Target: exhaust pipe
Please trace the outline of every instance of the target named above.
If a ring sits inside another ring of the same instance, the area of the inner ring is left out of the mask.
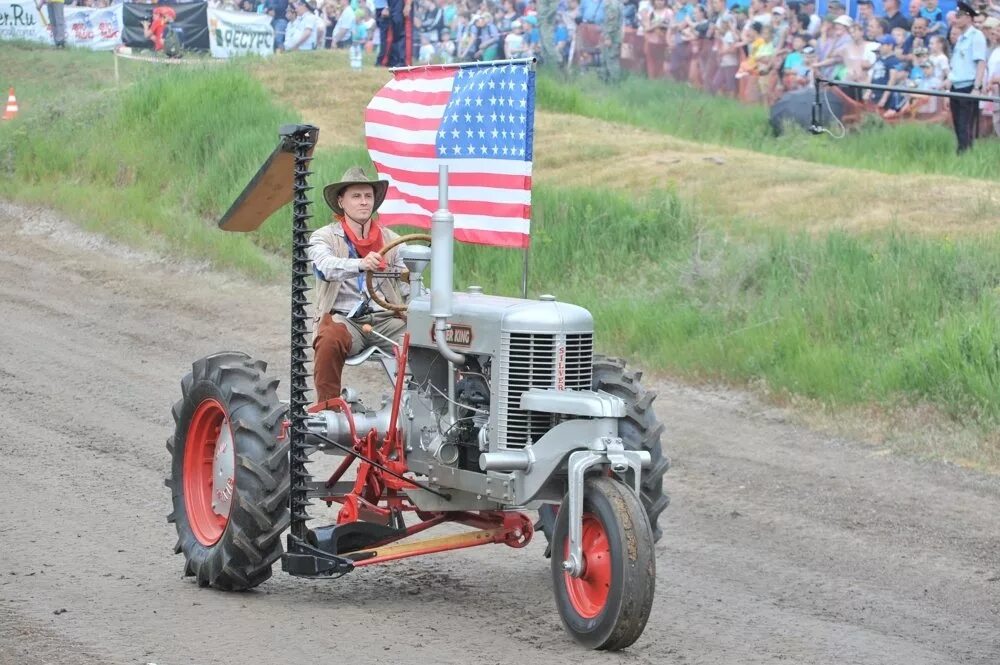
[[[448,327],[447,320],[452,314],[452,296],[454,285],[453,271],[454,239],[454,216],[448,209],[448,166],[439,165],[439,208],[431,217],[432,254],[431,275],[431,299],[430,314],[435,319],[434,330],[437,347],[444,358],[455,365],[463,365],[466,357],[447,346],[446,333]]]

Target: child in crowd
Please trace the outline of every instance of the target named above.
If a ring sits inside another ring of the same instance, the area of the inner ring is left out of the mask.
[[[755,21],[746,26],[743,33],[744,40],[741,45],[748,47],[748,56],[740,65],[735,77],[737,80],[757,73],[759,63],[758,56],[761,51],[768,42],[762,37],[763,27],[759,22]]]
[[[516,18],[511,24],[511,30],[506,36],[504,40],[504,47],[505,57],[509,59],[519,59],[531,56],[531,49],[525,38],[522,21]]]
[[[374,51],[373,38],[378,35],[378,30],[375,29],[375,19],[370,16],[368,9],[363,3],[355,11],[355,21],[353,27],[353,43],[363,45],[366,52],[370,53]]]
[[[805,63],[805,58],[803,52],[807,44],[805,35],[797,34],[792,37],[792,50],[785,56],[783,64],[783,84],[786,90],[793,90],[802,87],[808,80],[809,69]]]
[[[934,69],[933,77],[940,81],[943,88],[950,75],[950,64],[948,44],[944,37],[937,35],[930,39],[930,49],[929,60],[932,64]]]
[[[928,20],[928,28],[927,33],[929,37],[936,35],[945,36],[947,29],[947,23],[943,12],[938,6],[938,0],[923,0],[923,5],[920,11],[919,15]]]
[[[927,49],[917,48],[914,52],[914,64],[910,72],[907,85],[919,91],[941,90],[941,81],[934,76],[934,64],[930,61]],[[924,117],[933,116],[939,112],[939,101],[937,97],[915,94],[907,96],[907,101],[901,112]]]
[[[893,86],[898,85],[906,80],[908,76],[908,71],[903,61],[895,55],[896,42],[893,37],[883,36],[880,41],[879,55],[871,69],[871,83],[877,85]],[[883,91],[866,91],[866,100],[874,102],[877,108],[884,112],[887,117],[893,116],[903,107],[904,101],[903,95],[897,92]]]
[[[897,26],[891,30],[891,36],[893,40],[893,52],[897,58],[902,58],[905,54],[905,44],[908,37],[908,33],[906,29]]]
[[[425,33],[420,36],[421,44],[419,49],[418,58],[419,64],[427,65],[433,63],[435,56],[435,49],[428,34]]]
[[[815,69],[815,65],[817,61],[817,55],[814,47],[810,45],[803,48],[804,65],[806,69],[806,86],[812,86],[814,82]]]
[[[439,56],[443,62],[447,64],[454,62],[456,50],[456,44],[452,37],[449,28],[443,28],[441,35],[441,40],[439,46]]]

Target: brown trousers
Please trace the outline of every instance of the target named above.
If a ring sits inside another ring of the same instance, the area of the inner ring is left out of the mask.
[[[406,322],[390,312],[379,312],[354,320],[338,315],[324,314],[317,325],[313,341],[314,357],[313,370],[317,404],[340,396],[342,385],[342,375],[345,362],[348,357],[354,355],[371,346],[376,346],[392,354],[392,345],[373,333],[377,332],[390,339],[399,341],[406,326]],[[367,334],[361,328],[366,324],[371,325],[374,332]]]

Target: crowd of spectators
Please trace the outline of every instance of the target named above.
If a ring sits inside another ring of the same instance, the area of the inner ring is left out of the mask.
[[[812,85],[816,76],[835,80],[892,85],[919,90],[949,89],[949,56],[958,38],[954,12],[943,12],[936,0],[910,0],[904,9],[898,0],[883,0],[878,12],[870,0],[853,0],[851,14],[839,0],[829,0],[822,16],[817,13],[815,0],[490,0],[405,0],[410,62],[417,64],[533,57],[574,68],[601,67],[610,47],[623,68],[653,80],[668,79],[745,101],[772,103],[786,91]],[[212,7],[270,15],[276,33],[275,46],[278,51],[359,48],[370,54],[379,54],[388,0],[252,0],[208,0]],[[859,90],[848,93],[860,104],[867,104],[887,118],[908,116],[937,121],[947,116],[947,102],[935,97]],[[986,94],[1000,94],[1000,4],[1000,0],[980,0],[975,24],[985,35],[989,48]],[[540,13],[546,12],[555,18],[544,49]],[[102,6],[110,0],[75,0],[82,6]]]
[[[936,0],[911,0],[904,11],[897,0],[884,0],[878,13],[870,0],[856,0],[852,17],[838,0],[829,0],[824,16],[817,14],[815,0],[629,0],[620,5],[618,35],[605,17],[605,0],[413,0],[406,6],[411,25],[410,60],[413,64],[548,56],[563,65],[578,68],[601,66],[601,54],[612,44],[623,68],[653,80],[668,79],[749,102],[773,102],[786,91],[812,85],[816,76],[834,80],[892,85],[918,90],[949,89],[949,55],[958,38],[954,13],[941,11]],[[325,0],[319,7],[302,0],[210,0],[224,7],[271,14],[277,31],[288,32],[277,39],[279,50],[343,48],[361,44],[366,52],[378,53],[380,36],[374,0]],[[870,105],[885,117],[910,116],[940,121],[947,115],[947,102],[934,97],[856,90],[849,93],[856,102]],[[991,51],[988,79],[995,94],[1000,76],[1000,6],[983,0],[975,25],[985,33]],[[547,10],[546,2],[553,2],[555,21],[548,49],[543,49],[539,13]]]
[[[709,0],[707,5],[679,2],[669,5],[666,0],[641,0],[634,13],[626,12],[622,53],[623,65],[652,79],[669,78],[712,92],[751,101],[773,102],[786,91],[812,85],[815,78],[896,86],[918,90],[946,90],[949,86],[949,56],[961,33],[955,26],[955,14],[942,12],[936,0],[911,0],[904,14],[897,0],[884,0],[882,13],[876,13],[871,0],[857,0],[855,16],[850,16],[841,2],[830,0],[825,16],[817,14],[814,0],[751,0],[747,8],[738,3],[727,6],[723,0]],[[868,103],[888,119],[905,114],[938,121],[946,115],[946,104],[933,96],[853,90],[848,92],[855,101]],[[974,24],[985,34],[990,50],[988,82],[1000,84],[1000,5],[983,3]]]

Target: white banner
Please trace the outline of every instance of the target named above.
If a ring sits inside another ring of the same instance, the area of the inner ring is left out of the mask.
[[[122,6],[121,3],[111,7],[98,9],[79,7],[66,7],[65,12],[67,44],[72,46],[85,47],[95,50],[109,50],[113,49],[121,44],[123,27]]]
[[[273,54],[274,33],[270,16],[243,12],[237,12],[214,9],[209,6],[208,13],[209,34],[211,53],[212,57],[223,58],[252,54],[267,57]]]
[[[26,2],[0,2],[0,40],[19,40],[52,42],[48,28],[48,19],[47,14],[43,17],[33,0]]]
[[[69,6],[64,9],[67,45],[90,48],[97,50],[111,50],[121,43],[122,23],[122,7],[120,3],[112,7],[97,9]],[[0,2],[0,40],[13,39],[52,43],[47,7],[44,0],[29,0],[25,2]]]

